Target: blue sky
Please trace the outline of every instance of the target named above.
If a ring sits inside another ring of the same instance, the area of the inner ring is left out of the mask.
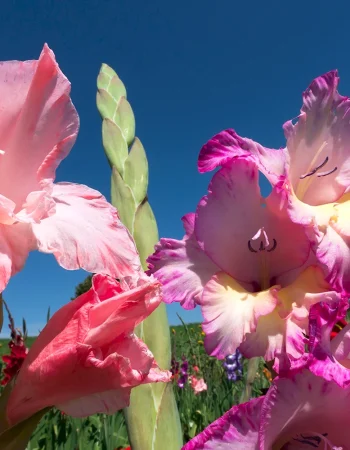
[[[180,218],[186,213],[194,210],[199,199],[205,192],[211,175],[200,175],[196,168],[196,159],[201,146],[214,134],[229,127],[270,147],[284,146],[282,124],[299,113],[302,92],[313,78],[331,69],[338,68],[341,76],[341,92],[350,96],[349,23],[350,5],[345,1],[292,2],[268,1],[237,2],[232,0],[179,0],[175,2],[160,0],[95,0],[73,1],[13,0],[1,4],[0,27],[0,60],[16,60],[37,59],[45,41],[53,49],[61,68],[72,83],[72,98],[80,116],[81,127],[78,139],[70,155],[59,167],[57,180],[89,184],[110,198],[110,171],[101,144],[101,122],[95,106],[96,79],[101,63],[106,62],[114,68],[125,83],[136,118],[136,131],[148,154],[150,169],[149,198],[157,218],[161,236],[181,238],[183,233]],[[52,256],[32,253],[22,272],[13,278],[4,293],[18,324],[24,316],[33,335],[44,325],[48,306],[54,311],[70,299],[77,284],[87,275],[83,271],[69,272],[60,268]],[[170,323],[178,323],[177,312],[186,320],[200,320],[200,312],[196,310],[188,313],[173,305],[168,308]]]

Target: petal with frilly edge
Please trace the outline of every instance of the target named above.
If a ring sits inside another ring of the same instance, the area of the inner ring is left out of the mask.
[[[99,412],[111,414],[124,407],[128,406],[130,390],[134,386],[151,382],[170,382],[171,372],[158,370],[156,374],[152,372],[156,370],[153,356],[144,343],[133,334],[118,339],[109,348],[94,351],[90,346],[81,344],[67,345],[63,342],[60,347],[58,341],[51,349],[47,348],[44,355],[38,357],[31,365],[23,364],[21,371],[22,377],[26,380],[25,387],[21,389],[13,390],[7,408],[7,417],[10,424],[14,424],[29,417],[37,411],[49,406],[57,406],[65,412],[75,417],[82,417]],[[112,396],[106,404],[102,401],[108,393]],[[103,360],[103,350],[109,355]],[[60,389],[55,388],[59,382]]]
[[[256,331],[257,324],[259,317],[265,316],[273,311],[277,303],[277,288],[273,288],[269,290],[256,293],[251,293],[245,290],[241,285],[228,275],[223,272],[220,272],[212,277],[205,287],[200,302],[202,313],[205,320],[202,326],[206,335],[205,340],[205,346],[207,353],[222,360],[226,355],[234,353],[237,348],[243,341],[247,333],[251,333]]]
[[[116,211],[99,192],[83,185],[64,183],[53,184],[52,197],[56,204],[56,213],[37,224],[32,225],[34,234],[38,241],[38,250],[47,253],[53,253],[60,265],[66,269],[71,270],[82,268],[93,273],[102,273],[117,277],[131,275],[136,271],[140,271],[140,260],[132,238],[127,230],[121,222]]]
[[[91,345],[95,347],[106,345],[107,339],[115,338],[124,333],[129,333],[133,331],[135,327],[151,314],[160,304],[162,299],[160,282],[151,275],[146,282],[136,288],[123,292],[119,292],[100,303],[93,306],[89,311],[89,330],[84,339],[84,344]],[[92,281],[94,290],[101,282],[106,283],[104,275],[95,275]],[[110,284],[107,278],[108,288],[110,291]]]
[[[254,163],[241,159],[236,159],[227,164],[215,174],[211,182],[208,195],[203,198],[198,205],[195,224],[195,232],[198,243],[205,253],[224,271],[240,282],[252,283],[253,288],[259,287],[261,291],[276,283],[276,277],[295,268],[300,267],[307,260],[310,250],[310,243],[302,225],[295,224],[287,217],[287,212],[279,210],[279,201],[278,192],[273,192],[266,200],[261,196],[258,177],[258,171]]]
[[[342,389],[333,382],[329,382],[305,370],[293,377],[276,379],[268,392],[262,405],[259,438],[259,450],[274,449],[286,449],[297,450],[305,448],[312,448],[312,443],[318,443],[321,448],[341,448],[346,449],[350,439],[350,429],[348,425],[348,419],[350,412],[350,388]]]
[[[1,194],[12,200],[20,207],[24,202],[31,191],[40,191],[40,181],[54,178],[56,169],[60,162],[66,157],[75,141],[79,126],[79,120],[75,109],[70,99],[70,83],[59,68],[52,51],[45,45],[38,61],[10,61],[0,63],[0,95],[1,99],[0,124],[0,149],[5,153],[1,155],[0,172],[0,188]]]
[[[343,299],[338,305],[318,304],[313,307],[310,313],[310,336],[308,366],[310,371],[316,375],[329,381],[333,381],[343,388],[350,387],[350,327],[346,325],[331,342],[331,333],[334,326],[337,322],[345,316],[348,304],[347,299]]]
[[[257,165],[259,169],[273,185],[277,183],[281,177],[285,175],[288,162],[288,158],[285,149],[276,150],[267,148],[249,139],[240,137],[233,129],[228,129],[219,133],[209,140],[202,148],[199,155],[198,164],[198,168],[201,173],[213,170],[219,166],[223,166],[228,162],[235,158],[240,157],[253,161]]]
[[[149,270],[162,284],[163,299],[166,303],[179,302],[184,309],[193,309],[196,305],[201,296],[204,287],[214,273],[220,270],[207,256],[200,248],[196,240],[193,232],[195,216],[192,212],[182,218],[186,234],[182,240],[168,239],[161,239],[155,248],[155,253],[148,258]]]
[[[247,403],[236,405],[221,417],[211,424],[202,432],[186,444],[181,450],[258,450],[258,434],[263,397],[253,399]]]
[[[331,290],[329,285],[325,280],[322,270],[316,266],[310,266],[299,275],[293,282],[276,292],[277,302],[275,310],[267,315],[261,316],[258,320],[256,330],[252,333],[247,334],[245,339],[240,346],[240,350],[244,356],[249,357],[262,356],[268,361],[275,359],[274,366],[275,371],[280,374],[286,374],[305,353],[305,344],[309,326],[309,312],[312,305],[321,302],[337,305],[342,296]]]
[[[340,95],[337,90],[339,79],[337,71],[331,71],[315,79],[303,94],[303,105],[297,122],[294,126],[292,121],[285,123],[284,129],[287,140],[287,147],[290,160],[289,178],[297,197],[304,202],[313,205],[318,205],[337,201],[350,185],[350,159],[349,155],[350,135],[350,100]]]

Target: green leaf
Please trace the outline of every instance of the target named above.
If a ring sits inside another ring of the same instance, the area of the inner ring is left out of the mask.
[[[129,154],[125,162],[124,174],[124,178],[125,182],[129,185],[133,193],[135,199],[136,205],[139,205],[145,198],[147,194],[148,180],[148,163],[145,151],[139,139],[136,137],[132,146]]]
[[[124,96],[119,100],[118,106],[113,118],[115,122],[120,128],[126,141],[128,146],[130,146],[134,139],[135,135],[135,120],[133,112],[129,102],[128,102]]]
[[[136,213],[134,224],[134,231],[133,233],[137,248],[139,252],[142,265],[145,271],[147,268],[146,258],[154,252],[154,246],[158,241],[158,231],[157,227],[156,220],[151,207],[147,200],[139,206]]]
[[[97,107],[103,119],[107,118],[112,119],[116,111],[117,105],[117,103],[109,93],[104,89],[99,89],[97,93],[96,101],[97,103]]]
[[[129,186],[127,186],[123,180],[117,170],[114,166],[112,173],[111,192],[112,203],[117,209],[121,220],[126,227],[127,227],[131,234],[133,233],[133,229],[136,207],[134,198]]]
[[[102,134],[103,146],[107,156],[109,162],[111,166],[115,166],[120,174],[123,175],[124,171],[124,163],[128,155],[128,148],[124,137],[122,133],[120,128],[114,122],[107,118],[103,120],[102,127]]]
[[[13,427],[9,428],[0,435],[0,450],[25,450],[27,446],[29,440],[37,425],[43,416],[51,408],[45,408],[24,421],[19,423]]]

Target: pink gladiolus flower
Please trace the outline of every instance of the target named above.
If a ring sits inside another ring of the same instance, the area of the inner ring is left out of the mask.
[[[129,286],[124,279],[121,285],[112,278],[104,275],[94,275],[91,289],[56,312],[35,341],[22,366],[7,405],[7,417],[10,424],[15,424],[29,417],[43,408],[54,405],[65,413],[75,417],[84,417],[98,412],[111,413],[128,406],[131,388],[146,383],[171,381],[171,372],[159,370],[152,354],[141,340],[133,333],[134,327],[147,317],[161,302],[160,283],[153,278],[143,275],[138,279],[129,279]]]
[[[260,195],[257,164],[247,158],[230,159],[214,176],[209,187],[209,192],[199,203],[196,213],[183,217],[186,234],[182,241],[163,238],[156,247],[156,252],[148,259],[150,270],[163,284],[164,300],[169,303],[178,301],[186,308],[193,308],[196,304],[200,305],[204,317],[205,347],[208,353],[221,359],[239,349],[245,357],[264,356],[267,361],[277,357],[275,369],[303,356],[310,307],[319,301],[338,302],[341,297],[325,280],[323,272],[310,250],[310,243],[302,225],[293,223],[286,212],[279,208],[282,197],[274,191],[266,199]]]
[[[339,94],[337,90],[339,80],[337,71],[332,71],[315,79],[303,94],[303,105],[297,122],[288,121],[283,126],[287,142],[286,148],[279,150],[268,149],[255,142],[239,136],[232,130],[226,130],[213,137],[201,150],[198,166],[202,173],[229,162],[238,157],[253,161],[270,181],[276,191],[285,197],[281,205],[286,208],[292,220],[305,226],[316,253],[317,259],[327,267],[327,279],[333,287],[350,292],[350,169],[349,149],[350,141],[350,99]]]
[[[190,377],[191,387],[192,387],[195,394],[196,395],[197,395],[202,392],[207,390],[207,385],[204,380],[203,378],[198,379],[194,376],[192,376]]]
[[[304,370],[292,378],[281,378],[274,381],[266,396],[254,399],[247,403],[235,406],[223,416],[214,422],[205,430],[185,445],[182,450],[216,450],[220,449],[231,450],[304,450],[315,448],[333,450],[346,450],[350,441],[350,429],[348,425],[348,416],[350,412],[350,388],[343,389],[333,382],[329,382]]]
[[[0,292],[4,289],[10,277],[22,268],[30,250],[36,250],[54,254],[59,264],[66,269],[82,268],[88,271],[104,273],[117,277],[130,275],[141,267],[133,241],[128,232],[121,223],[115,210],[100,193],[86,186],[68,183],[53,183],[58,165],[69,153],[78,133],[79,119],[70,97],[70,83],[59,68],[52,51],[45,45],[39,59],[34,61],[9,61],[0,64],[0,207],[0,263],[2,268],[0,279]]]

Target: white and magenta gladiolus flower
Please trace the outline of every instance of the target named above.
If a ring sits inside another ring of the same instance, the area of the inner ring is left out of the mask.
[[[310,450],[315,448],[325,450],[344,450],[349,449],[350,435],[350,429],[348,425],[348,419],[350,412],[350,387],[343,389],[333,382],[327,381],[305,370],[290,378],[281,378],[274,381],[265,397],[256,398],[247,403],[235,406],[223,416],[214,422],[210,426],[184,446],[183,450],[286,450]]]
[[[304,352],[304,334],[308,328],[308,317],[310,306],[320,301],[334,302],[339,301],[341,297],[324,278],[324,274],[310,250],[310,243],[302,224],[292,223],[286,211],[280,209],[281,195],[274,190],[266,199],[262,197],[259,189],[257,164],[247,158],[232,158],[214,176],[209,187],[209,192],[199,203],[196,213],[183,217],[186,233],[182,241],[162,239],[156,248],[156,252],[148,259],[150,270],[163,284],[164,300],[170,303],[178,300],[186,309],[200,305],[205,321],[202,327],[206,334],[205,346],[208,353],[222,359],[239,349],[245,357],[263,356],[268,360],[278,357],[278,364],[299,358]]]
[[[238,157],[253,161],[266,176],[277,191],[284,195],[283,207],[287,208],[292,220],[305,226],[318,260],[327,267],[328,282],[340,289],[350,291],[350,204],[349,200],[350,176],[350,99],[340,95],[337,90],[339,79],[336,71],[332,71],[315,79],[303,94],[303,105],[296,123],[289,121],[284,124],[284,130],[287,141],[286,147],[280,150],[268,149],[249,139],[238,136],[232,129],[226,130],[213,137],[202,149],[199,160],[199,171],[204,172],[225,165],[231,160]]]
[[[157,382],[168,382],[171,378],[171,372],[160,370],[147,346],[134,334],[134,328],[154,311],[161,301],[160,283],[152,277],[142,276],[119,282],[106,275],[95,275],[92,280],[92,286],[90,290],[67,304],[54,314],[33,344],[21,368],[7,404],[7,420],[13,425],[31,416],[42,409],[53,405],[73,417],[82,417],[101,412],[111,414],[129,405],[131,388],[141,384]]]
[[[70,99],[70,83],[61,71],[51,50],[45,45],[38,61],[9,61],[0,64],[0,220],[0,292],[4,289],[10,277],[23,267],[29,251],[36,250],[54,254],[59,264],[66,269],[82,268],[88,271],[105,273],[115,277],[130,275],[141,268],[138,255],[130,235],[120,221],[116,211],[100,193],[86,186],[69,183],[54,183],[56,168],[69,153],[78,133],[79,121],[77,113]]]

